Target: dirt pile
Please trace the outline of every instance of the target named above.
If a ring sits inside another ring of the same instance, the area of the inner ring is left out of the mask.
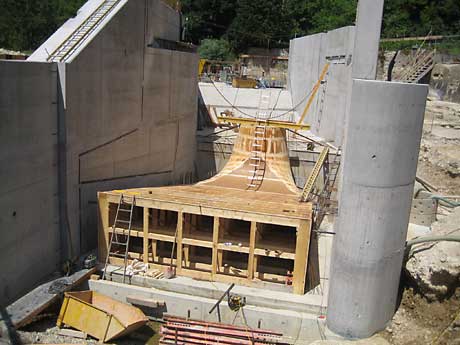
[[[456,288],[460,287],[460,242],[441,242],[432,242],[415,245],[412,248],[405,268],[407,276],[418,289],[420,293],[430,301],[443,300],[452,296]],[[448,235],[455,235],[460,237],[460,208],[456,208],[453,212],[432,224],[432,230],[429,236]]]
[[[417,175],[429,181],[433,184],[439,187],[439,193],[450,194],[460,194],[460,104],[440,101],[428,101],[425,117],[424,129],[420,151]]]

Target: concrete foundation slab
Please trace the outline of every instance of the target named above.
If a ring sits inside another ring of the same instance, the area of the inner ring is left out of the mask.
[[[256,299],[254,295],[254,289],[238,287],[234,292],[246,298],[247,305],[240,311],[236,313],[229,308],[225,302],[221,304],[221,312],[222,322],[227,324],[246,325],[251,328],[260,328],[282,332],[284,341],[293,344],[308,344],[315,340],[320,339],[325,331],[325,325],[320,313],[309,310],[301,311],[287,309],[278,293],[272,292],[272,299],[273,307],[267,307],[258,305],[262,298]],[[135,295],[139,297],[165,301],[166,306],[162,313],[170,315],[214,322],[218,322],[217,312],[209,315],[209,311],[217,301],[217,297],[225,291],[217,290],[215,296],[207,297],[163,290],[156,288],[147,288],[107,281],[97,280],[89,280],[89,286],[91,290],[101,293],[122,302],[126,302],[128,295]],[[192,285],[200,285],[201,282],[194,281]]]

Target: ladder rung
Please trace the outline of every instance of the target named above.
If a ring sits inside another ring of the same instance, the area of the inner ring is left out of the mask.
[[[126,212],[127,212],[131,213],[131,209],[129,209],[119,208],[119,211]]]
[[[125,258],[127,256],[125,255],[126,254],[116,253],[113,252],[108,255],[113,256]]]
[[[118,219],[114,221],[117,222],[126,224],[130,224],[130,221],[122,220],[121,220]]]
[[[125,246],[127,246],[127,242],[124,242],[112,241],[112,244],[120,245]]]

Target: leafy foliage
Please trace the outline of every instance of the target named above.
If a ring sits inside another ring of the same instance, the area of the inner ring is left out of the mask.
[[[223,39],[204,39],[201,43],[198,50],[200,57],[204,59],[213,60],[217,60],[221,61],[230,60],[234,59],[229,42]]]
[[[264,47],[286,47],[291,38],[308,34],[325,31],[354,23],[357,0],[181,0],[187,40],[197,44],[206,39],[224,39],[228,41],[232,49],[237,52],[242,51],[251,46]],[[86,0],[0,0],[0,47],[18,50],[32,50],[37,47],[83,4]],[[386,0],[382,37],[419,36],[425,35],[430,31],[437,35],[460,34],[460,0]],[[222,48],[224,43],[220,42],[216,45]]]
[[[76,11],[86,0],[0,0],[0,47],[18,50],[33,50],[37,47],[64,22],[69,18],[75,15]]]

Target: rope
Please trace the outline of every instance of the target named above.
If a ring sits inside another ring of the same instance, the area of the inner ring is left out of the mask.
[[[229,104],[231,108],[236,110],[247,116],[251,118],[256,119],[256,117],[243,111],[238,107],[232,104],[221,92],[217,87],[212,79],[211,82],[214,87],[223,99]]]

